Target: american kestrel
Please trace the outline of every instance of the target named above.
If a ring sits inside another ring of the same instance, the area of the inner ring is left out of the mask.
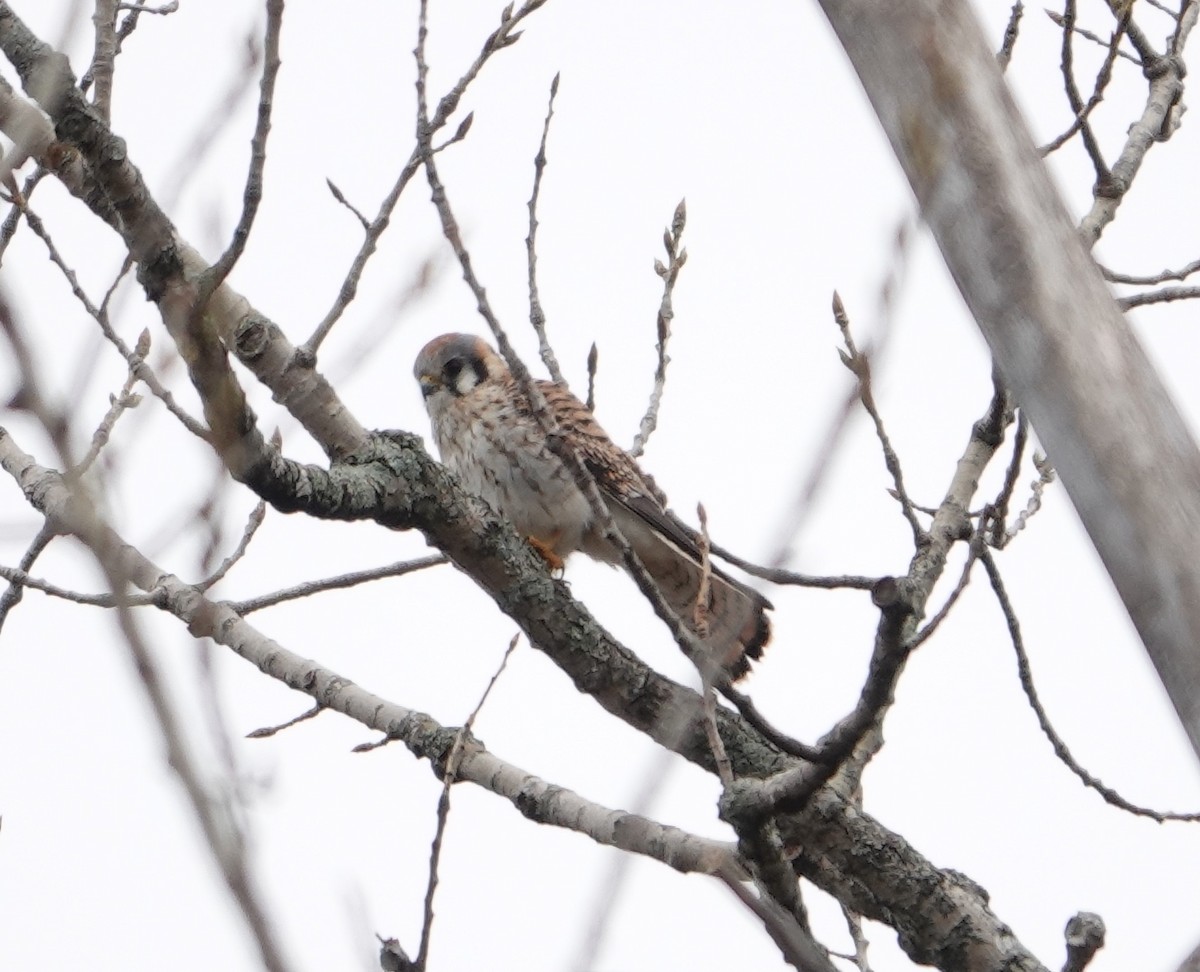
[[[466,489],[485,500],[537,548],[554,567],[576,550],[609,564],[620,564],[621,554],[605,537],[591,507],[568,470],[547,444],[545,433],[504,360],[477,336],[451,333],[433,339],[420,351],[414,366],[442,461],[455,472]],[[696,631],[696,602],[702,580],[701,556],[693,537],[665,508],[632,457],[613,443],[584,404],[562,385],[540,379],[537,384],[560,430],[594,478],[616,524],[671,607],[690,630]],[[761,594],[712,568],[705,634],[702,640],[716,661],[737,679],[748,671],[750,659],[759,658],[771,632],[766,610],[772,606]]]

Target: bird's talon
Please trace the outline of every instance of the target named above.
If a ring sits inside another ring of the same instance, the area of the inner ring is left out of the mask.
[[[547,564],[553,574],[560,576],[564,570],[565,562],[554,550],[551,542],[542,540],[532,536],[527,538],[529,543]]]

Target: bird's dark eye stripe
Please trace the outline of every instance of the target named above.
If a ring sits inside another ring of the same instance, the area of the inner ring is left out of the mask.
[[[454,394],[460,395],[487,379],[487,371],[485,362],[479,357],[472,355],[454,356],[446,360],[442,367],[442,372],[445,383]]]

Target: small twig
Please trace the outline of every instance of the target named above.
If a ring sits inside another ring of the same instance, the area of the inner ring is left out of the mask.
[[[1140,276],[1134,275],[1121,274],[1101,266],[1101,273],[1108,282],[1121,284],[1150,286],[1170,281],[1182,281],[1193,274],[1200,271],[1200,260],[1196,260],[1177,270],[1164,270],[1157,274]]]
[[[1039,452],[1034,452],[1033,463],[1040,476],[1031,485],[1031,494],[1025,508],[1019,513],[1005,533],[1003,542],[996,545],[1002,548],[1027,525],[1029,519],[1040,510],[1044,491],[1046,487],[1055,481],[1055,472],[1047,457]]]
[[[686,200],[681,200],[675,210],[671,225],[664,232],[663,240],[668,259],[666,266],[660,260],[655,260],[655,271],[663,281],[663,292],[656,320],[657,342],[657,362],[653,387],[647,409],[639,425],[639,430],[629,451],[635,459],[641,456],[649,438],[657,426],[658,415],[665,388],[666,371],[669,360],[667,349],[674,315],[672,297],[678,276],[687,259],[687,250],[681,247],[681,237],[686,224]]]
[[[21,558],[17,570],[20,575],[25,576],[45,549],[58,534],[47,519],[43,524]],[[8,586],[0,597],[0,631],[10,611],[22,600],[25,584],[9,579]]]
[[[303,583],[269,594],[236,602],[229,602],[229,606],[240,615],[244,616],[250,613],[288,601],[310,596],[329,590],[347,588],[375,580],[400,576],[449,562],[442,554],[419,559]]]
[[[872,972],[867,955],[869,943],[863,931],[861,916],[851,911],[844,902],[839,902],[854,948],[854,955],[846,957],[862,972]]]
[[[739,832],[774,815],[796,812],[856,754],[893,700],[895,686],[912,651],[903,638],[913,608],[904,592],[906,578],[881,585],[873,594],[873,600],[881,613],[867,675],[854,709],[835,724],[820,740],[818,752],[813,760],[786,768],[763,780],[738,780],[743,789],[732,793],[727,786],[721,802],[722,817],[732,823]]]
[[[774,745],[788,754],[810,762],[819,762],[826,758],[819,747],[803,743],[777,729],[767,721],[750,697],[727,683],[720,688],[721,694],[732,703],[747,722]]]
[[[1130,19],[1126,29],[1130,40],[1141,59],[1141,64],[1148,65],[1159,59],[1159,55],[1147,37],[1135,23]],[[1124,18],[1129,18],[1132,10],[1132,4],[1123,0],[1107,0],[1107,5],[1118,21]]]
[[[873,396],[869,355],[859,351],[852,336],[849,320],[839,294],[835,290],[831,309],[842,336],[846,351],[839,353],[843,364],[855,375],[858,385],[858,398],[872,420],[883,454],[885,465],[893,480],[894,488],[892,494],[900,504],[903,514],[911,529],[915,544],[919,545],[924,542],[925,531],[915,516],[913,503],[906,489],[898,456],[894,450]]]
[[[104,336],[119,352],[137,376],[180,422],[191,433],[205,442],[211,441],[210,433],[204,426],[179,406],[173,395],[161,382],[145,360],[126,344],[112,326],[107,313],[107,304],[124,272],[133,264],[127,259],[125,266],[108,291],[103,304],[98,309],[83,290],[74,271],[66,264],[40,218],[31,210],[26,209],[24,213],[29,228],[44,242],[50,259],[65,277],[74,295],[88,313],[99,325]]]
[[[113,23],[118,12],[127,11],[127,15],[113,35],[114,43],[113,58],[121,52],[124,41],[136,30],[139,14],[146,13],[157,15],[167,15],[178,11],[178,0],[173,0],[159,7],[152,8],[145,5],[145,0],[138,0],[137,3],[120,2],[113,5]],[[80,79],[79,87],[81,91],[87,93],[96,78],[98,64],[95,58],[92,64]],[[112,0],[103,0],[104,5]],[[106,113],[105,120],[109,118]]]
[[[260,499],[248,517],[242,536],[234,550],[228,555],[208,577],[198,582],[195,586],[201,591],[207,591],[225,577],[229,571],[245,554],[252,539],[264,521],[267,506],[265,501]]]
[[[1082,99],[1075,78],[1073,58],[1073,44],[1076,10],[1076,0],[1065,0],[1064,11],[1061,18],[1062,38],[1060,64],[1066,95],[1086,151],[1092,162],[1096,177],[1096,187],[1106,186],[1111,183],[1112,175],[1105,161],[1097,139],[1088,119],[1089,110]]]
[[[1085,105],[1077,113],[1072,123],[1065,132],[1038,150],[1044,157],[1062,147],[1077,132],[1082,131],[1091,114],[1103,99],[1104,92],[1111,80],[1116,58],[1123,53],[1119,46],[1129,22],[1128,16],[1121,18],[1108,43],[1106,57],[1097,75],[1092,94]],[[1052,14],[1053,20],[1062,26],[1061,19]]]
[[[881,577],[872,590],[872,601],[880,613],[867,674],[854,709],[841,719],[819,741],[819,759],[782,769],[763,781],[738,778],[739,790],[721,799],[724,819],[743,822],[795,811],[804,806],[814,792],[840,771],[857,777],[868,758],[878,749],[878,727],[894,699],[895,688],[911,653],[911,639],[934,585],[944,572],[946,557],[952,545],[971,536],[966,508],[978,485],[980,475],[997,451],[1011,417],[1011,400],[1001,385],[997,384],[984,416],[972,426],[971,435],[930,530],[928,543],[918,546],[905,577]]]
[[[138,380],[135,369],[131,368],[128,378],[118,394],[110,397],[110,408],[94,432],[89,450],[73,469],[71,474],[81,477],[94,463],[107,443],[118,419],[126,411],[137,406],[141,400],[140,396],[133,394],[132,389]],[[144,329],[135,347],[135,353],[139,359],[144,360],[150,349],[150,334],[148,329]]]
[[[699,525],[697,548],[700,555],[701,578],[696,596],[694,612],[695,633],[702,639],[706,638],[709,630],[709,600],[711,593],[711,585],[712,569],[710,557],[711,542],[708,532],[706,510],[702,503],[697,503],[697,513]]]
[[[450,808],[450,792],[456,778],[458,765],[463,753],[465,743],[482,708],[504,670],[519,641],[519,634],[513,636],[495,673],[492,677],[475,707],[457,734],[446,760],[443,776],[443,787],[438,801],[436,830],[431,847],[428,882],[424,903],[424,917],[420,943],[414,965],[417,972],[425,972],[434,915],[433,904],[438,881],[438,865]]]
[[[1018,620],[993,557],[987,547],[981,547],[978,556],[988,575],[992,588],[1005,619],[1013,647],[1017,657],[1019,680],[1043,733],[1050,742],[1058,759],[1088,787],[1096,791],[1109,804],[1137,816],[1147,817],[1160,822],[1169,821],[1200,822],[1200,812],[1185,813],[1169,811],[1160,811],[1135,805],[1086,771],[1077,761],[1052,725],[1036,691]]]
[[[367,264],[377,250],[379,239],[390,224],[392,214],[404,189],[420,167],[421,159],[420,146],[413,151],[390,190],[381,203],[374,220],[368,221],[360,211],[346,200],[340,189],[330,179],[325,180],[335,199],[355,214],[365,231],[364,238],[343,280],[333,304],[313,333],[299,349],[301,355],[313,360],[320,346],[357,295],[358,287]],[[443,144],[432,149],[434,155],[465,138],[473,122],[473,111],[463,119],[454,135]]]
[[[593,341],[587,359],[587,373],[588,377],[587,388],[586,406],[588,410],[594,412],[595,406],[595,381],[597,372],[598,360],[598,349],[596,343]]]
[[[1157,9],[1165,14],[1175,20],[1179,20],[1179,13],[1158,0],[1142,0],[1142,2]],[[1185,5],[1190,0],[1184,0]]]
[[[1138,307],[1152,304],[1173,302],[1179,300],[1188,300],[1200,297],[1200,287],[1191,286],[1189,287],[1167,287],[1157,290],[1131,296],[1118,298],[1116,303],[1125,311]]]
[[[246,739],[256,739],[267,738],[296,725],[314,718],[327,708],[323,704],[317,703],[309,709],[297,716],[281,724],[256,729],[246,734]]]
[[[824,438],[818,446],[809,470],[800,483],[790,509],[777,531],[776,549],[769,561],[773,567],[779,567],[791,558],[795,539],[801,532],[830,469],[837,449],[844,439],[844,433],[859,397],[859,383],[855,382],[847,391],[838,411],[829,424]],[[915,213],[907,213],[897,225],[891,259],[878,293],[879,340],[874,348],[866,348],[862,353],[864,357],[871,358],[878,353],[890,334],[898,296],[906,275],[911,241],[918,225]]]
[[[554,112],[554,103],[557,93],[560,76],[557,72],[551,83],[547,110],[538,151],[534,160],[534,180],[531,196],[528,203],[529,217],[529,230],[526,239],[530,312],[530,320],[538,339],[539,353],[553,381],[559,384],[565,384],[558,362],[546,336],[546,320],[539,296],[536,275],[537,256],[536,251],[536,235],[538,226],[537,207],[544,171],[547,163],[546,148],[549,129]]]
[[[106,320],[110,318],[110,308],[118,288],[129,272],[133,267],[135,262],[131,256],[127,254],[123,260],[122,265],[109,287],[96,310],[98,314]],[[139,376],[144,383],[146,378]]]
[[[700,669],[702,685],[702,703],[704,728],[712,754],[717,774],[723,786],[729,786],[734,778],[732,766],[717,727],[716,702],[710,667],[705,666]],[[697,637],[703,641],[707,636],[709,629],[709,600],[711,592],[712,567],[709,554],[710,548],[706,511],[702,503],[697,503],[697,511],[700,527],[697,546],[700,556],[701,577],[694,606],[693,629]]]
[[[10,200],[11,204],[10,210],[0,227],[0,261],[2,261],[8,246],[15,234],[28,203],[29,197],[43,178],[49,174],[48,170],[39,166],[25,181],[18,191],[18,196]],[[6,157],[0,160],[0,179],[7,179],[11,173],[6,169],[9,161]]]
[[[1131,19],[1126,26],[1126,34],[1142,58],[1144,75],[1149,82],[1143,113],[1128,126],[1125,142],[1112,166],[1113,178],[1099,193],[1094,188],[1092,205],[1079,224],[1080,234],[1086,246],[1092,248],[1116,215],[1152,146],[1168,140],[1178,128],[1182,117],[1185,67],[1181,54],[1188,37],[1200,18],[1200,3],[1189,2],[1181,6],[1177,23],[1166,56],[1159,56]],[[1129,13],[1129,5],[1110,1],[1110,6],[1118,18]]]
[[[116,0],[97,0],[92,19],[95,30],[94,54],[89,74],[94,81],[93,106],[106,124],[110,121],[115,58],[117,52],[116,19],[119,6]]]
[[[1105,943],[1106,927],[1101,917],[1095,913],[1079,912],[1068,921],[1064,932],[1067,949],[1067,957],[1062,972],[1082,972]]]
[[[809,575],[774,567],[765,567],[746,560],[713,542],[711,551],[725,561],[752,575],[776,584],[821,589],[839,589],[844,588],[871,591],[876,585],[880,578],[863,575]]]
[[[178,0],[169,0],[171,1],[156,7],[146,7],[142,2],[136,3],[132,3],[124,2],[117,5],[118,10],[131,11],[135,13],[146,13],[154,15],[166,15],[177,12],[179,8]]]
[[[251,158],[244,187],[242,210],[228,246],[215,263],[210,266],[201,279],[192,313],[192,327],[200,326],[210,298],[223,283],[243,253],[263,195],[263,173],[265,168],[267,140],[270,132],[276,79],[281,65],[279,44],[284,5],[283,0],[266,0],[267,19],[264,41],[264,55],[255,129],[251,142]]]
[[[347,199],[341,190],[331,179],[327,177],[326,182],[328,188],[336,201],[350,211],[358,220],[364,230],[369,233],[371,232],[371,222],[352,204]]]
[[[98,594],[88,594],[64,588],[47,581],[31,576],[22,569],[0,566],[0,577],[16,587],[37,590],[47,595],[82,605],[109,608],[118,607],[118,597],[110,593]],[[157,598],[151,594],[125,596],[121,602],[133,606],[142,606],[156,603]]]
[[[935,633],[937,629],[949,614],[959,598],[968,586],[972,569],[978,557],[977,547],[982,541],[982,533],[977,533],[976,537],[969,546],[967,557],[955,587],[936,613],[911,639],[908,646],[910,652],[919,647]],[[983,530],[986,516],[980,526]]]
[[[394,937],[385,938],[376,932],[376,936],[380,943],[379,962],[382,972],[419,972],[418,968],[408,956],[398,939]]]
[[[1109,48],[1112,43],[1111,39],[1107,41],[1095,33],[1076,25],[1073,29],[1076,34],[1102,47]],[[1063,15],[1048,9],[1044,11],[1050,20],[1061,29],[1065,26]],[[1142,63],[1141,58],[1120,49],[1116,55],[1123,58],[1140,67]]]
[[[1023,0],[1016,0],[1013,4],[1003,37],[1001,48],[997,54],[997,60],[1002,72],[1007,70],[1018,38],[1019,26],[1024,10]]]
[[[987,541],[998,548],[1005,546],[1008,541],[1006,531],[1008,515],[1012,498],[1018,479],[1028,437],[1028,423],[1024,413],[1018,413],[1012,456],[1006,470],[1002,486],[990,508],[991,526]]]
[[[455,111],[464,93],[493,55],[517,42],[522,33],[515,28],[528,16],[545,4],[546,0],[528,0],[515,12],[511,3],[503,10],[500,26],[486,38],[477,57],[455,84],[439,101],[431,117],[424,102],[421,115],[428,130],[419,133],[417,143],[393,187],[381,205],[372,230],[356,255],[333,306],[308,339],[298,350],[313,359],[318,348],[357,292],[358,281],[367,262],[376,250],[378,239],[390,221],[390,216],[403,190],[422,163],[426,155],[437,151],[432,145],[432,137]],[[465,135],[472,119],[469,115],[460,126],[453,143]],[[424,75],[418,77],[418,92],[423,99],[426,95]],[[418,32],[426,28],[426,19],[419,17]],[[418,44],[423,42],[419,32]]]
[[[715,876],[731,890],[741,903],[759,918],[767,932],[776,943],[787,962],[801,972],[836,972],[836,968],[816,940],[784,909],[766,894],[754,895],[738,876],[723,870],[719,870]]]

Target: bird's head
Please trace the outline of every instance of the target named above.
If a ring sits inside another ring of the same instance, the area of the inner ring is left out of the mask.
[[[480,338],[470,334],[452,333],[433,338],[419,353],[414,364],[414,374],[417,379],[428,408],[432,408],[439,399],[445,401],[447,397],[462,397],[484,382],[501,376],[507,372],[506,363]]]

